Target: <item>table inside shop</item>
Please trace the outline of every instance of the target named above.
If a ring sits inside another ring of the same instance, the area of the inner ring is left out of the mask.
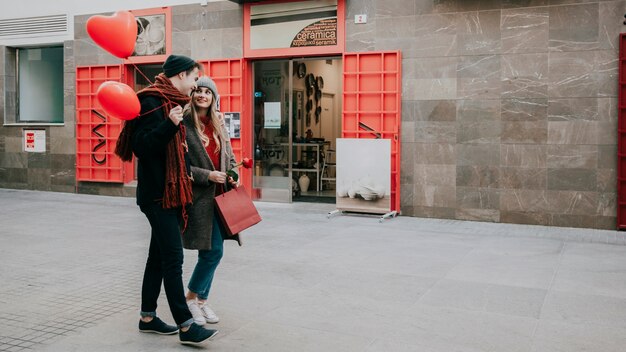
[[[322,142],[309,142],[299,143],[301,142],[291,144],[292,147],[299,147],[308,149],[312,147],[315,154],[315,158],[316,162],[314,168],[293,168],[293,165],[290,166],[292,172],[310,172],[316,174],[316,179],[317,191],[319,192],[321,188],[321,184],[320,180],[321,174],[321,169],[320,154],[324,151],[323,147],[327,144],[331,143],[328,141],[324,141]],[[280,145],[289,146],[288,142]]]

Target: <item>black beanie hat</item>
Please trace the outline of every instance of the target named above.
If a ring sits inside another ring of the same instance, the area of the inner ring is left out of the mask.
[[[188,57],[180,55],[169,55],[162,67],[164,73],[167,78],[172,77],[181,72],[186,71],[192,68],[196,63],[194,60]]]

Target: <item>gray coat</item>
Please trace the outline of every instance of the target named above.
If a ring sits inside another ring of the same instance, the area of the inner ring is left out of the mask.
[[[186,139],[188,146],[188,154],[191,166],[192,178],[193,203],[188,212],[189,217],[187,227],[183,235],[183,246],[187,249],[195,249],[210,250],[214,210],[214,201],[216,184],[208,179],[210,171],[216,170],[191,120],[190,116],[185,116],[183,122],[186,129]],[[220,170],[224,172],[233,167],[236,163],[228,134],[224,125],[221,125],[227,140],[221,141],[220,156]]]

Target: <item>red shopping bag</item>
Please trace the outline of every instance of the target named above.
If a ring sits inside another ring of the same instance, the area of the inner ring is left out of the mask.
[[[260,222],[261,218],[254,204],[243,186],[240,186],[215,197],[215,200],[219,215],[227,232],[228,236],[234,235]]]

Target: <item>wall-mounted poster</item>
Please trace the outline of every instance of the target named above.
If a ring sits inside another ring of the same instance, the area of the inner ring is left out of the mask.
[[[240,138],[240,112],[223,112],[225,125],[226,129],[229,133],[230,138]]]
[[[343,138],[337,140],[337,153],[336,157],[337,171],[336,177],[337,183],[337,195],[336,204],[338,210],[378,214],[383,214],[391,212],[391,143],[390,139],[357,139]]]
[[[41,153],[46,151],[46,130],[23,130],[24,134],[24,151],[29,152],[37,152]]]
[[[264,102],[264,129],[279,129],[281,124],[281,102]]]
[[[165,55],[166,51],[166,39],[165,14],[158,14],[156,15],[152,15],[136,16],[136,18],[138,29],[137,37],[133,56]]]

